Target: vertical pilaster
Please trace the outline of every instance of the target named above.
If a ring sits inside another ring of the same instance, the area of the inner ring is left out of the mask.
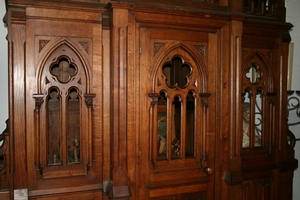
[[[110,192],[110,198],[113,199],[118,198],[127,199],[131,194],[128,184],[127,158],[128,154],[127,149],[127,77],[127,55],[128,19],[128,10],[130,5],[122,3],[122,4],[115,3],[111,5],[110,15],[111,23],[111,98],[111,120],[112,118],[111,127],[111,131],[112,135],[111,140],[112,174],[112,178],[113,186]]]
[[[26,82],[25,70],[26,68],[25,64],[26,50],[26,17],[25,8],[21,7],[10,7],[8,11],[8,19],[9,21],[8,26],[9,38],[8,36],[9,48],[9,108],[10,128],[11,138],[10,142],[11,154],[11,169],[13,180],[11,180],[12,188],[10,189],[16,189],[27,188],[27,173],[26,136],[26,122],[24,117],[26,112],[25,84]]]

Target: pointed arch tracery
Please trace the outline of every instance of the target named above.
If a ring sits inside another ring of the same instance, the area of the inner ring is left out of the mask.
[[[242,120],[243,118],[242,127],[242,148],[246,149],[250,148],[265,147],[269,147],[271,146],[270,142],[272,141],[271,137],[272,127],[271,125],[272,121],[272,113],[274,100],[273,98],[275,94],[272,90],[273,86],[272,72],[270,54],[264,53],[260,51],[256,50],[251,53],[244,59],[245,61],[242,72],[242,90],[243,92],[242,97],[243,109]]]
[[[61,176],[59,170],[71,170],[70,175],[74,170],[74,175],[85,174],[87,169],[86,164],[92,167],[92,149],[83,141],[91,141],[92,137],[92,116],[91,112],[93,99],[95,95],[90,93],[90,74],[86,62],[69,40],[62,40],[53,45],[52,50],[43,58],[37,74],[37,89],[38,93],[33,95],[37,105],[35,110],[36,126],[35,132],[36,136],[36,162],[37,170],[43,171],[43,178],[53,178]],[[43,150],[39,152],[39,145],[47,146]]]
[[[209,95],[207,92],[205,62],[195,55],[188,47],[180,43],[165,51],[157,61],[152,80],[153,85],[152,88],[153,93],[147,93],[152,101],[152,114],[150,123],[153,131],[150,134],[150,144],[152,147],[152,152],[150,152],[150,163],[157,162],[163,165],[163,163],[171,163],[180,160],[184,162],[192,158],[196,159],[198,163],[207,155],[207,142],[205,137],[207,117],[207,104],[202,104],[203,99],[208,99]]]

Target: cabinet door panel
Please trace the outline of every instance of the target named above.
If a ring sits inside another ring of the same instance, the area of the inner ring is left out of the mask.
[[[215,76],[215,59],[209,59],[210,56],[216,56],[215,48],[209,47],[216,42],[216,34],[212,34],[194,31],[176,30],[153,29],[140,27],[141,46],[140,51],[141,95],[141,125],[142,129],[140,133],[141,142],[140,147],[142,168],[139,169],[141,185],[145,192],[145,196],[150,190],[150,194],[162,189],[167,190],[184,184],[187,188],[181,187],[172,192],[176,194],[193,193],[207,190],[214,182],[212,174],[214,173],[214,129],[213,120],[215,107],[214,102],[214,94],[209,92],[215,90],[214,78]]]

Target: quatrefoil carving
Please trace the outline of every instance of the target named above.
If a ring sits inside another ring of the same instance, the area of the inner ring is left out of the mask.
[[[168,86],[168,87],[172,88],[176,87],[183,88],[187,86],[189,81],[188,78],[191,74],[192,71],[190,66],[182,61],[184,60],[179,57],[174,57],[171,62],[168,62],[163,65],[163,73],[166,77],[166,83]]]
[[[55,76],[59,81],[63,83],[67,83],[71,78],[71,77],[75,76],[76,72],[76,67],[72,64],[70,63],[68,59],[63,57],[59,59],[58,63],[56,63],[52,64],[50,68],[51,74]]]
[[[259,69],[257,65],[253,63],[254,64],[251,64],[246,73],[246,76],[252,84],[254,84],[258,83],[261,78],[263,74],[261,70]]]

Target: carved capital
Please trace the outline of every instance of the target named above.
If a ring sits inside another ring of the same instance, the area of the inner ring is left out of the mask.
[[[93,108],[93,98],[97,95],[93,94],[86,94],[84,95],[85,99],[85,102],[88,108]]]
[[[269,93],[265,94],[267,95],[269,104],[274,104],[275,96],[278,95],[274,92]]]
[[[209,98],[211,94],[209,93],[200,93],[199,95],[201,98],[201,103],[203,107],[207,107],[208,105],[208,96]]]
[[[44,94],[34,94],[33,97],[35,100],[35,109],[40,109],[42,105],[44,102]]]
[[[148,97],[150,98],[151,104],[152,109],[156,104],[158,101],[159,94],[155,93],[148,93]]]

